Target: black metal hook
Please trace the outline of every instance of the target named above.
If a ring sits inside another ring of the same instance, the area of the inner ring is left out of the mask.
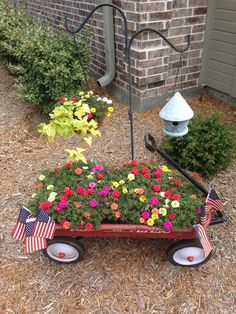
[[[111,7],[119,12],[123,18],[124,22],[124,26],[125,44],[125,50],[124,52],[126,57],[127,57],[128,45],[128,26],[127,19],[123,11],[117,6],[113,4],[108,4],[106,3],[98,5],[93,9],[92,9],[88,15],[76,31],[71,31],[68,27],[68,19],[66,15],[64,25],[66,30],[73,35],[74,35],[82,30],[84,26],[85,25],[96,10],[102,7]]]

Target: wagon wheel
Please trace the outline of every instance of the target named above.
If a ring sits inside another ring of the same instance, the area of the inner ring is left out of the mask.
[[[201,264],[205,262],[210,258],[211,254],[206,258],[204,256],[204,251],[201,245],[198,241],[194,240],[183,240],[173,243],[167,250],[167,258],[169,262],[176,266],[188,266],[186,267],[196,266]]]
[[[50,259],[58,263],[66,263],[64,264],[74,263],[79,261],[84,258],[83,257],[85,252],[85,250],[83,246],[78,239],[75,239],[67,237],[56,237],[51,240],[47,241],[47,248],[43,250],[43,254],[49,258]]]

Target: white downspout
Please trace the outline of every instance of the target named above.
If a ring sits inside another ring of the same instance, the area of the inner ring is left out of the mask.
[[[114,36],[114,32],[113,13],[113,9],[110,7],[105,6],[103,7],[104,19],[104,35],[105,57],[106,73],[100,78],[96,81],[101,87],[103,87],[109,84],[113,79],[115,75],[115,55]],[[112,4],[113,0],[102,0],[101,3],[105,3]]]

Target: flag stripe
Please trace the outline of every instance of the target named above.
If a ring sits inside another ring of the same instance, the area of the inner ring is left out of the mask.
[[[193,226],[196,231],[198,237],[203,248],[204,252],[204,256],[205,258],[209,255],[212,250],[212,248],[207,236],[206,230],[199,224]]]
[[[45,238],[33,237],[27,237],[25,240],[25,252],[28,253],[32,253],[38,250],[45,249],[47,246],[46,240]]]

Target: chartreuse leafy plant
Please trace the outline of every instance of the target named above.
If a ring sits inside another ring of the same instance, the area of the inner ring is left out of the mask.
[[[190,227],[194,224],[199,222],[200,207],[204,202],[202,195],[189,181],[178,172],[170,169],[166,166],[159,166],[154,163],[139,163],[134,159],[128,164],[119,166],[117,165],[108,165],[96,164],[89,162],[85,167],[82,162],[70,163],[66,163],[63,167],[45,170],[39,178],[35,192],[29,202],[28,207],[36,214],[40,208],[49,214],[56,223],[60,224],[65,228],[79,228],[87,230],[98,228],[101,223],[110,223],[143,224],[149,226],[157,226],[167,231],[174,229],[186,227]]]
[[[221,122],[219,114],[215,114],[207,118],[197,117],[190,122],[189,129],[189,133],[185,136],[177,138],[165,138],[161,144],[164,149],[171,157],[185,168],[189,170],[197,170],[203,177],[210,178],[222,170],[226,169],[229,164],[235,156],[235,143],[236,133],[235,126],[231,126]]]
[[[86,93],[81,91],[78,97],[74,97],[70,99],[64,97],[60,97],[57,102],[54,109],[50,115],[50,120],[48,124],[44,123],[40,124],[38,129],[39,133],[46,135],[51,143],[58,135],[66,138],[74,134],[81,134],[87,144],[91,145],[93,136],[101,135],[97,125],[101,122],[105,115],[109,117],[114,110],[112,100],[110,100],[106,97],[101,98],[93,95],[93,91],[89,91]],[[70,150],[70,149],[65,150],[69,153],[68,161],[75,160],[81,160],[86,162],[86,159],[83,153],[85,149],[79,148]]]
[[[42,24],[42,22],[38,19],[30,17],[22,10],[16,10],[7,1],[3,0],[0,4],[1,19],[0,20],[0,54],[1,58],[18,76],[16,83],[20,95],[26,101],[31,104],[39,107],[46,113],[51,112],[57,98],[61,95],[73,96],[78,89],[82,87],[86,79],[89,68],[90,58],[90,36],[77,36],[74,41],[68,34],[62,32],[56,35],[51,28]]]

